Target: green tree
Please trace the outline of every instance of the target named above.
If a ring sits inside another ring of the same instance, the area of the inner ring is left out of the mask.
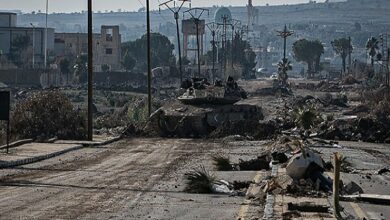
[[[62,59],[59,64],[60,66],[60,70],[62,74],[68,74],[70,71],[70,64],[69,60],[65,58],[66,59]]]
[[[10,59],[17,67],[21,67],[23,63],[22,54],[28,47],[30,43],[30,39],[29,36],[19,35],[13,39],[11,45],[9,57],[9,61]]]
[[[374,66],[374,62],[375,58],[378,54],[379,46],[379,41],[374,37],[370,37],[372,38],[369,38],[366,44],[366,49],[371,60],[371,64],[372,68]]]
[[[70,64],[69,60],[65,58],[66,59],[62,59],[59,64],[60,68],[61,74],[65,74],[66,76],[66,80],[67,82],[65,83],[68,83],[68,78],[70,71]]]
[[[339,54],[342,60],[343,71],[346,72],[346,59],[350,52],[352,52],[353,48],[348,38],[341,38],[339,39],[335,39],[335,40],[331,42],[333,49],[338,56]]]
[[[293,51],[295,59],[299,62],[306,62],[308,66],[308,75],[309,77],[313,77],[313,73],[317,72],[319,70],[320,66],[320,60],[321,56],[324,52],[324,48],[321,42],[317,40],[311,41],[304,39],[303,39],[296,41],[293,45]]]
[[[135,66],[136,65],[136,61],[133,57],[129,52],[130,51],[126,51],[124,57],[123,55],[123,59],[121,63],[124,68],[127,72],[131,71]]]
[[[87,62],[88,56],[86,55],[81,55],[77,57],[76,62],[74,66],[74,75],[75,81],[77,81],[79,83],[86,82],[87,80],[87,74],[88,66]]]
[[[231,41],[227,43],[225,48],[218,48],[218,58],[215,52],[215,61],[219,63],[223,63],[224,56],[234,64],[241,65],[243,68],[243,73],[246,78],[251,78],[255,77],[254,74],[254,69],[256,66],[256,55],[252,49],[248,41],[242,39],[241,35],[237,32],[233,41],[233,46]],[[212,63],[213,57],[213,53],[211,49],[206,55],[208,63]]]
[[[101,68],[104,73],[107,73],[110,69],[109,65],[105,64],[103,64],[102,63]]]
[[[151,64],[153,68],[160,66],[169,66],[173,67],[176,63],[176,59],[173,54],[174,46],[167,37],[159,33],[151,33]],[[122,51],[124,51],[124,58],[126,55],[126,51],[130,55],[134,57],[138,66],[143,70],[147,70],[147,36],[143,35],[140,39],[133,41],[126,42],[122,44]]]

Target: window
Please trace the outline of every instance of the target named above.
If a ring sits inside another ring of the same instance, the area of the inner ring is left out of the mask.
[[[113,41],[113,29],[106,29],[106,41]]]
[[[111,48],[106,48],[106,54],[112,54],[113,53],[113,49]]]

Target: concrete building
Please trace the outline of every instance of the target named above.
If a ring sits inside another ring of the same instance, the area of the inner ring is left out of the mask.
[[[32,67],[33,61],[35,62],[35,67],[42,66],[44,62],[45,34],[45,28],[40,27],[36,27],[32,24],[28,27],[17,27],[17,13],[0,12],[0,54],[3,56],[9,57],[13,43],[18,37],[23,36],[27,36],[29,41],[27,50],[31,51],[27,55],[27,57],[22,58],[23,66],[28,66]],[[48,27],[47,32],[47,45],[48,53],[54,49],[54,29]]]
[[[121,69],[121,36],[119,32],[119,26],[101,26],[101,34],[93,34],[93,57],[94,71],[102,71],[102,65],[108,65],[110,69],[114,71]],[[80,55],[84,55],[88,53],[88,38],[86,33],[55,33],[55,53],[57,57],[66,57],[70,59],[73,59]]]

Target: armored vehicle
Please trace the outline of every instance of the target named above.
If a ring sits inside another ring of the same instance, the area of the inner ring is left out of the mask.
[[[263,116],[261,108],[257,106],[237,103],[242,99],[246,99],[246,92],[237,85],[238,84],[230,76],[224,86],[221,81],[217,81],[214,85],[209,84],[206,79],[193,79],[184,81],[182,88],[185,92],[176,101],[169,103],[159,109],[152,115],[152,119],[156,122],[162,136],[191,137],[199,137],[206,136],[218,127],[231,122],[236,122],[248,120],[262,120]]]

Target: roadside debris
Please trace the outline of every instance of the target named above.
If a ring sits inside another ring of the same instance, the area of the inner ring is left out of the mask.
[[[225,180],[217,180],[215,176],[207,171],[203,165],[199,167],[194,169],[184,174],[186,182],[186,186],[184,191],[191,193],[195,193],[206,194],[210,193],[217,194],[226,194],[234,196],[243,196],[246,189],[250,184],[250,182],[237,182],[231,183]]]
[[[271,161],[268,155],[264,155],[260,156],[255,159],[250,160],[246,161],[240,159],[238,164],[235,166],[237,170],[244,171],[266,170],[268,170],[270,169],[270,163]]]
[[[352,182],[349,183],[345,185],[342,189],[343,194],[348,195],[358,194],[362,194],[363,193],[363,189],[356,183],[352,181]]]
[[[231,163],[229,158],[221,155],[214,155],[212,156],[213,164],[219,172],[220,171],[229,171],[233,170],[233,167]]]
[[[390,172],[390,169],[386,168],[383,168],[379,170],[376,172],[376,174],[381,175],[385,174],[389,172]]]
[[[288,210],[292,211],[307,212],[312,212],[325,213],[329,212],[329,206],[317,205],[313,203],[307,202],[303,202],[299,203],[289,203],[287,204],[288,208]]]

